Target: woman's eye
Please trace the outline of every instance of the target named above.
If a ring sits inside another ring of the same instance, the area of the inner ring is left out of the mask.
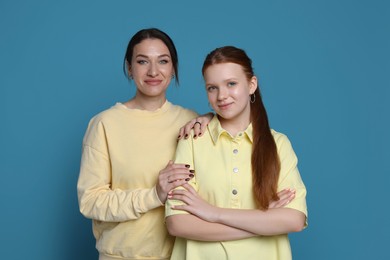
[[[169,62],[169,60],[160,60],[160,64],[168,64]]]
[[[143,65],[141,64],[145,64],[148,62],[145,60],[137,60],[137,63]]]

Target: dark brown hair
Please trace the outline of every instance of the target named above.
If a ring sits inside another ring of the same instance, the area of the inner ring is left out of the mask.
[[[251,161],[252,167],[253,189],[255,200],[260,209],[268,209],[269,205],[272,200],[278,200],[277,191],[277,186],[280,169],[280,162],[275,141],[270,128],[267,113],[263,103],[259,88],[259,85],[254,93],[254,102],[250,104],[251,112],[251,120],[253,128],[253,141]],[[240,65],[247,77],[248,81],[255,75],[252,66],[252,62],[244,50],[231,46],[225,46],[216,49],[209,53],[206,58],[203,65],[202,70],[203,75],[208,67],[214,64],[227,63],[234,63]]]

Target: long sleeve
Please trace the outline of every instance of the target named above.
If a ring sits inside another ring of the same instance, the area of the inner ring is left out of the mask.
[[[144,213],[150,210],[163,205],[158,198],[155,187],[149,188],[128,189],[112,188],[112,168],[110,155],[107,140],[108,138],[105,132],[104,123],[94,120],[90,124],[83,142],[83,147],[80,171],[77,187],[80,210],[83,215],[88,218],[109,222],[121,222],[139,218]]]
[[[98,114],[90,121],[83,140],[81,164],[77,188],[80,211],[86,217],[92,219],[93,234],[96,239],[96,247],[101,255],[110,256],[114,258],[138,259],[143,257],[157,259],[169,259],[174,239],[167,232],[164,221],[164,208],[157,195],[156,186],[160,172],[174,156],[179,128],[197,115],[194,112],[172,104],[167,101],[161,108],[153,111],[130,109],[120,103]]]
[[[85,145],[83,150],[80,174],[78,185],[78,194],[80,210],[85,217],[97,220],[112,222],[117,222],[126,221],[139,218],[144,213],[150,210],[163,205],[158,198],[155,188],[147,189],[124,190],[118,189],[111,190],[111,171],[109,158],[100,152],[89,146]]]

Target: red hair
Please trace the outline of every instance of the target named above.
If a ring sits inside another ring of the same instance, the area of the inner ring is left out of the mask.
[[[253,193],[257,204],[260,209],[268,209],[270,202],[274,200],[278,200],[277,187],[280,170],[280,162],[275,141],[270,128],[267,113],[263,103],[259,88],[253,93],[255,102],[250,104],[251,110],[251,119],[253,130],[253,140],[251,160],[253,185]],[[202,74],[204,75],[206,69],[213,64],[228,63],[234,63],[240,65],[247,77],[248,81],[254,76],[251,59],[247,55],[244,50],[231,46],[225,46],[214,50],[207,55],[202,68]]]

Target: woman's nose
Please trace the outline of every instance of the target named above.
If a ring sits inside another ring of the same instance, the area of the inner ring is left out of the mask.
[[[148,74],[148,75],[153,77],[157,76],[158,72],[158,70],[156,64],[152,63],[151,63],[149,67]]]

